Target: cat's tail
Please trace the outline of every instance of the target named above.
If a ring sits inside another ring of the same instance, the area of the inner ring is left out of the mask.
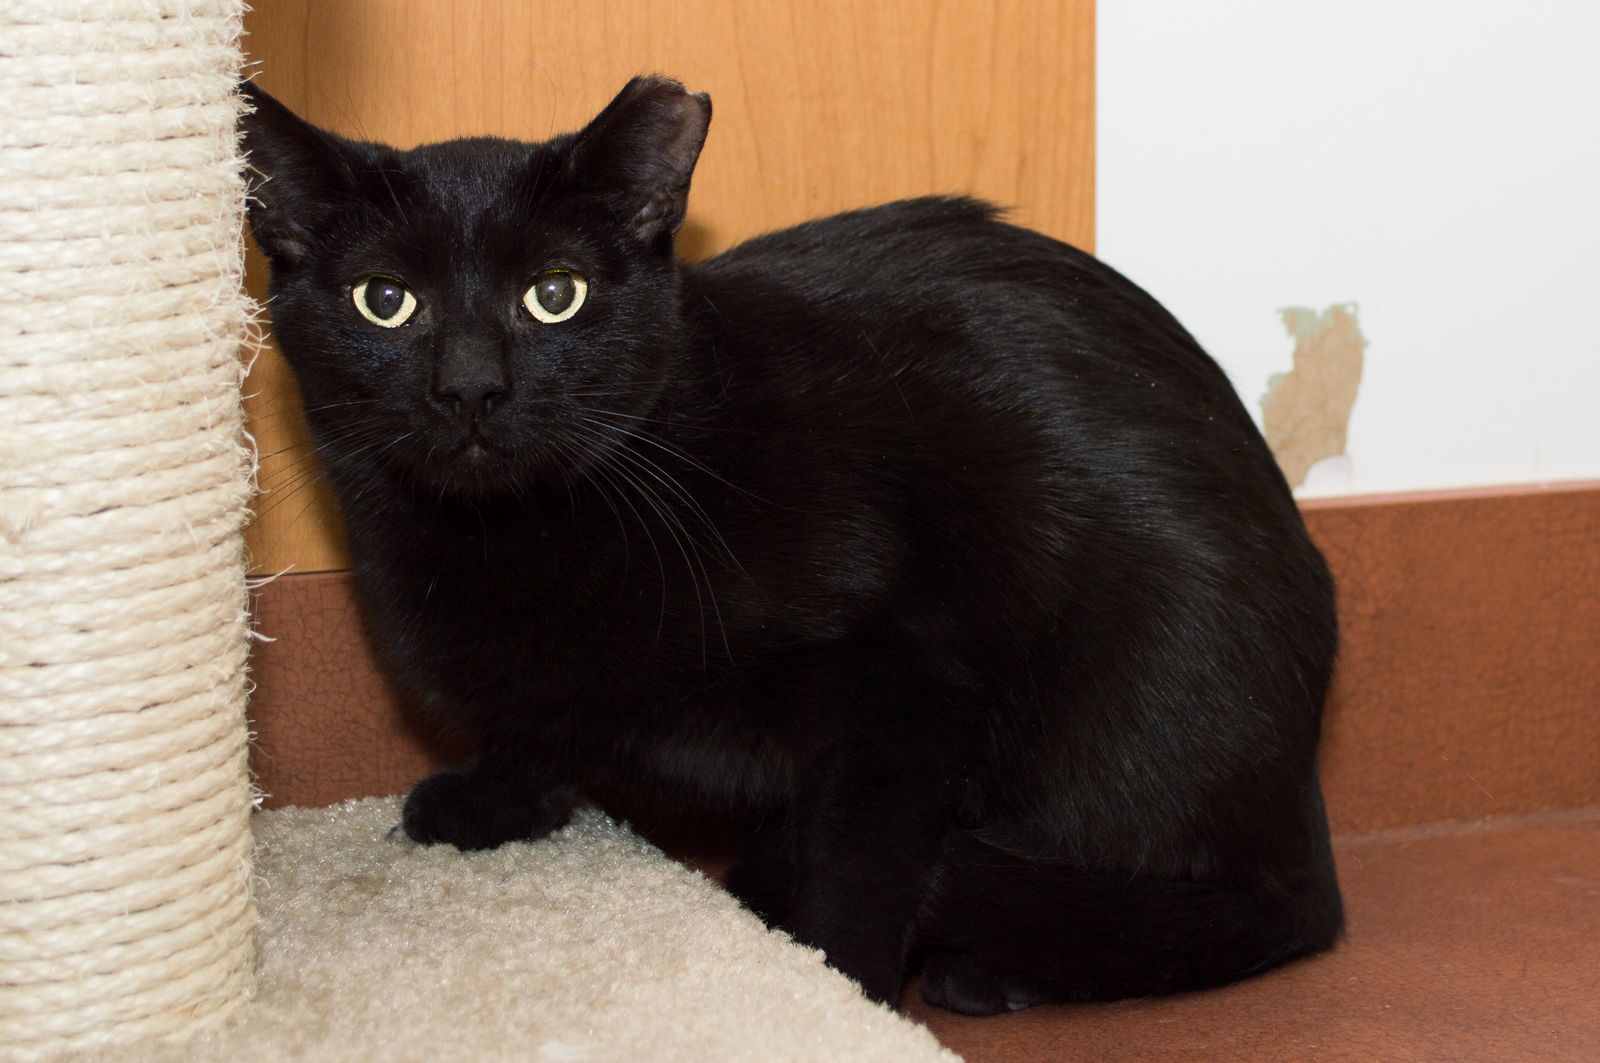
[[[1115,874],[1026,860],[961,834],[950,840],[936,886],[917,928],[917,953],[924,957],[923,993],[931,1003],[970,1014],[987,1014],[1050,1001],[1106,1000],[1200,989],[1231,982],[1330,947],[1341,933],[1344,915],[1329,853],[1319,853],[1316,865],[1293,877],[1244,882],[1177,880]]]

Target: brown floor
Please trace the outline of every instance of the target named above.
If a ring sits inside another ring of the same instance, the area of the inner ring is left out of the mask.
[[[1343,839],[1336,847],[1349,916],[1349,936],[1335,951],[1236,986],[1179,997],[1089,1006],[1052,1006],[989,1019],[970,1019],[926,1007],[912,987],[907,1009],[970,1063],[1059,1060],[1342,1061],[1501,1063],[1518,1060],[1584,1063],[1600,1062],[1600,814],[1600,808],[1481,825],[1397,830]]]

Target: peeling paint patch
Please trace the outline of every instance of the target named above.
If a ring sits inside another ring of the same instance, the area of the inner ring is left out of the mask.
[[[1261,402],[1264,435],[1291,486],[1300,487],[1311,467],[1321,460],[1344,454],[1349,419],[1359,390],[1367,341],[1359,329],[1356,303],[1337,304],[1320,313],[1296,306],[1280,310],[1288,334],[1295,339],[1291,371],[1271,376]]]

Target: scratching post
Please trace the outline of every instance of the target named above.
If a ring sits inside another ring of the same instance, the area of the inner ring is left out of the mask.
[[[140,1036],[177,1034],[219,1019],[248,993],[252,964],[245,694],[246,603],[241,532],[251,470],[241,428],[239,353],[250,311],[241,291],[241,178],[235,131],[241,0],[5,0],[0,5],[0,1059],[24,1060]]]

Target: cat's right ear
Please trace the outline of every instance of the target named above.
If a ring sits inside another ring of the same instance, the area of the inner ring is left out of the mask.
[[[249,107],[240,119],[243,149],[247,157],[247,217],[259,247],[273,260],[291,264],[308,254],[313,235],[351,185],[352,167],[334,137],[305,122],[251,81],[241,83],[240,92]]]

